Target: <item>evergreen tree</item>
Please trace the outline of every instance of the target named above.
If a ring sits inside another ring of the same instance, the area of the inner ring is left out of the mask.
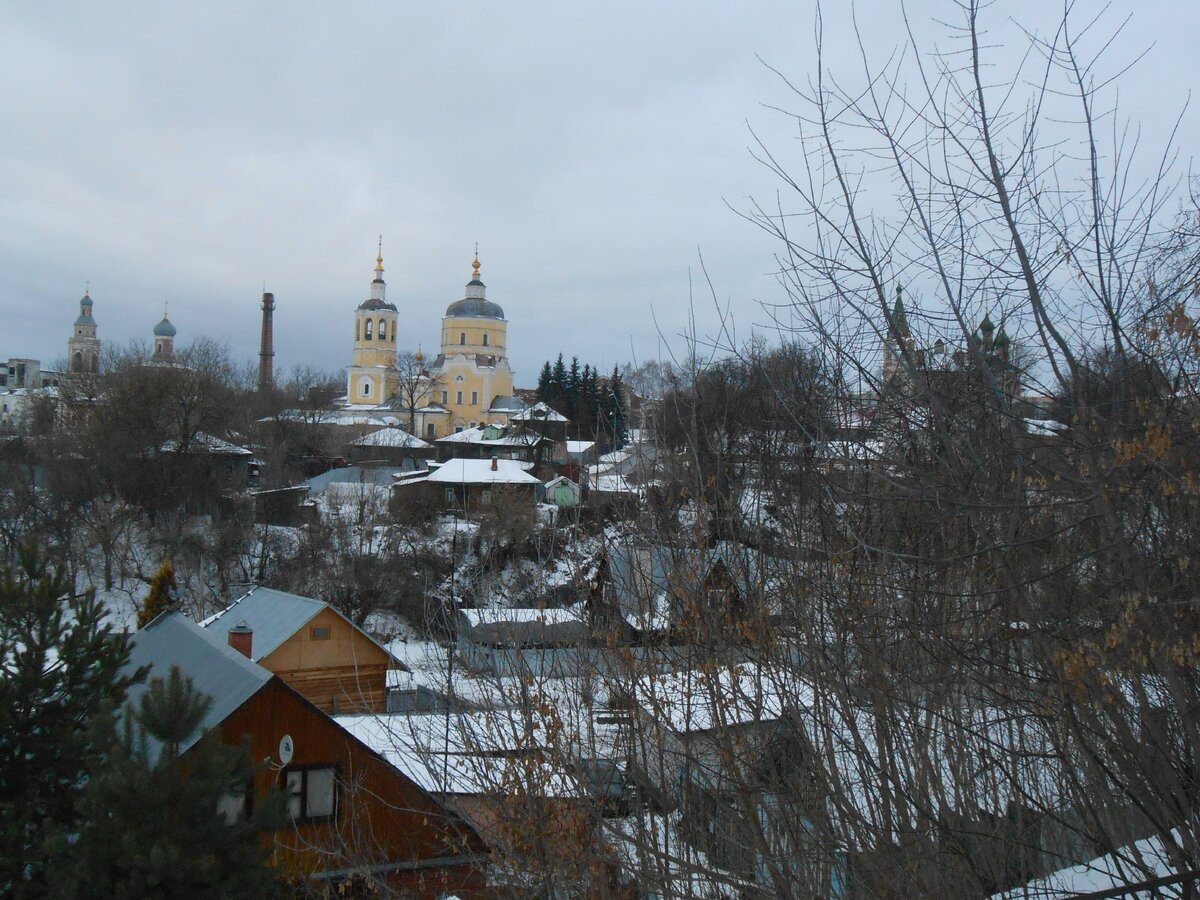
[[[121,674],[129,655],[128,639],[103,622],[106,610],[91,591],[74,597],[70,580],[60,569],[52,569],[32,542],[19,550],[15,564],[0,575],[0,896],[43,896],[50,845],[76,828],[76,803],[96,750],[89,722],[112,717],[111,711],[123,701],[127,687],[143,673]]]
[[[173,593],[177,589],[177,585],[170,560],[164,560],[158,571],[151,582],[150,590],[138,613],[136,625],[139,630],[171,606],[174,601]]]
[[[550,362],[547,360],[544,364],[538,378],[537,391],[538,399],[544,402],[550,402],[551,398],[552,384],[552,371]]]
[[[564,387],[566,412],[567,417],[574,423],[578,418],[578,405],[581,382],[581,372],[577,355],[573,357],[566,378]]]
[[[618,366],[614,365],[604,397],[603,408],[603,415],[608,433],[614,447],[622,447],[627,443],[626,407],[624,396],[624,387],[622,383]]]
[[[551,381],[551,390],[554,403],[559,403],[563,399],[567,381],[567,373],[562,353],[559,354],[553,367]]]
[[[136,711],[127,706],[120,729],[109,726],[107,764],[87,783],[80,806],[82,820],[77,840],[65,851],[51,878],[56,894],[63,897],[188,897],[259,898],[280,894],[276,871],[268,866],[259,836],[282,822],[281,799],[275,794],[248,811],[240,802],[249,792],[254,772],[246,749],[221,744],[215,732],[203,737],[182,755],[187,742],[199,731],[212,702],[173,666],[167,678],[152,680]]]

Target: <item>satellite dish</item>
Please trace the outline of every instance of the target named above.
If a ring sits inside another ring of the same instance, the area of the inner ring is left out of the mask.
[[[279,745],[279,758],[281,763],[286,766],[291,762],[294,752],[294,744],[291,735],[284,735],[281,739]]]

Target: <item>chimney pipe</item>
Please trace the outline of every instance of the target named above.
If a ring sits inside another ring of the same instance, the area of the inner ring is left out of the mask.
[[[491,459],[491,471],[495,472],[498,471],[498,459],[495,455]]]
[[[273,360],[274,356],[273,343],[273,313],[275,306],[273,293],[264,292],[262,298],[262,320],[260,342],[258,388],[260,392],[269,391],[273,386]]]
[[[241,653],[248,659],[252,659],[253,631],[244,620],[229,629],[228,634],[228,640],[229,646]]]

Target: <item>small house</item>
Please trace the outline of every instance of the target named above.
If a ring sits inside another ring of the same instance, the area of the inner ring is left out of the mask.
[[[489,460],[475,459],[452,459],[443,463],[423,481],[430,503],[442,503],[447,508],[457,509],[465,515],[491,504],[501,497],[532,506],[543,483],[527,471],[531,464],[493,457]]]
[[[545,501],[561,508],[573,508],[580,505],[581,497],[581,489],[578,484],[565,476],[558,476],[545,484]]]
[[[325,713],[370,710],[383,712],[386,707],[388,670],[405,668],[386,649],[327,602],[256,585],[224,610],[199,623],[215,643],[229,643],[250,659],[275,674]]]
[[[571,609],[504,608],[500,609],[463,609],[457,614],[458,626],[457,652],[464,665],[477,672],[506,676],[524,674],[545,677],[577,675],[586,668],[586,646],[590,641],[590,629],[578,611]]]
[[[149,678],[164,678],[174,666],[212,701],[200,730],[181,746],[182,761],[205,733],[215,733],[223,744],[248,747],[250,758],[258,766],[241,804],[252,804],[275,788],[286,794],[287,821],[280,830],[263,838],[275,862],[287,877],[309,882],[316,894],[339,894],[338,885],[354,877],[376,878],[398,895],[434,898],[455,894],[464,897],[484,897],[488,848],[470,825],[271,672],[247,658],[242,651],[217,640],[176,611],[159,616],[135,635],[128,670],[149,666]],[[148,686],[140,683],[129,690],[129,701],[135,705]],[[236,805],[226,815],[239,815]]]

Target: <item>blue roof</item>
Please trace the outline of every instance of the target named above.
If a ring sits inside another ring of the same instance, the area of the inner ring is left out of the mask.
[[[177,331],[174,325],[170,322],[168,318],[164,315],[163,319],[156,325],[153,331],[155,336],[172,337],[176,336]]]
[[[191,680],[195,688],[211,698],[212,702],[201,729],[180,748],[184,753],[199,740],[202,735],[221,723],[261,689],[273,676],[269,671],[257,665],[229,646],[212,641],[199,626],[178,612],[166,612],[135,634],[127,671],[133,671],[142,666],[151,666],[147,680],[167,677],[172,666],[178,666],[182,674]],[[127,700],[135,709],[148,689],[146,682],[131,687]],[[151,739],[148,744],[152,760],[157,757],[161,746]]]

